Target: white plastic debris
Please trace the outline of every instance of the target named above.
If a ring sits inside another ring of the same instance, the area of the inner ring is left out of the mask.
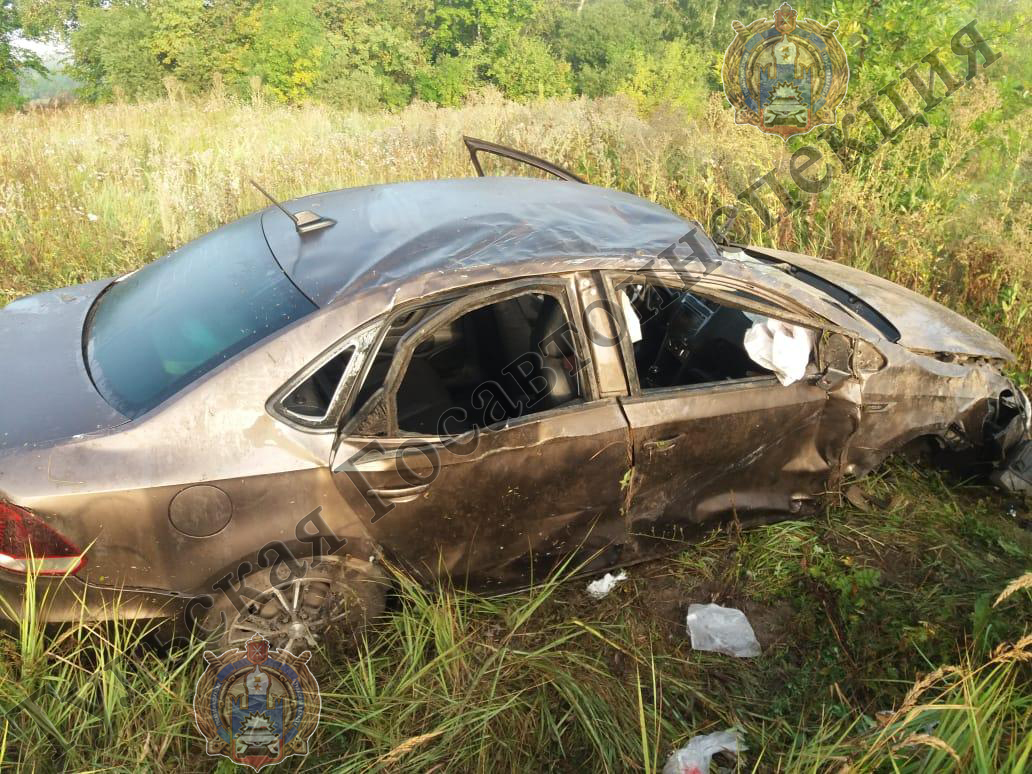
[[[600,600],[607,596],[617,584],[626,580],[628,576],[623,569],[616,575],[607,572],[602,578],[589,582],[587,586],[587,592],[593,599]]]
[[[661,774],[709,774],[712,756],[720,752],[728,752],[736,755],[744,750],[738,732],[734,729],[727,730],[691,738],[686,746],[674,751],[666,762]]]
[[[812,333],[805,328],[769,318],[749,315],[756,320],[744,335],[744,346],[751,359],[761,366],[774,372],[782,385],[789,385],[803,378],[813,347]]]
[[[620,294],[621,300],[621,305],[625,321],[628,327],[628,334],[632,344],[641,341],[643,337],[641,323],[627,290],[625,290]]]
[[[737,657],[755,657],[760,655],[761,649],[751,625],[743,612],[733,608],[726,608],[716,604],[691,604],[687,616],[687,626],[691,639],[692,648],[696,650],[716,652]]]

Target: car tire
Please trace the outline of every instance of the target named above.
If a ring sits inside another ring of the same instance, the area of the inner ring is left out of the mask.
[[[303,576],[279,583],[272,577],[275,567],[250,574],[245,579],[246,586],[258,592],[254,599],[244,598],[245,607],[239,611],[227,594],[217,594],[213,605],[204,616],[201,627],[205,637],[220,650],[245,647],[246,641],[256,634],[264,635],[272,648],[284,648],[294,654],[324,645],[339,643],[346,647],[353,647],[360,642],[370,622],[383,613],[388,585],[386,575],[378,565],[351,557],[328,557],[308,566]]]

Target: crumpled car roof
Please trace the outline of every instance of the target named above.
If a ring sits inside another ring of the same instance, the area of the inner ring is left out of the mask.
[[[484,177],[385,184],[346,189],[297,199],[285,204],[289,211],[309,210],[338,221],[334,227],[299,237],[288,217],[274,207],[261,214],[264,233],[277,261],[295,284],[319,306],[326,306],[345,293],[398,283],[419,273],[461,270],[492,265],[555,261],[561,268],[575,264],[577,259],[633,255],[655,257],[695,227],[709,260],[720,261],[718,251],[697,223],[683,219],[660,206],[629,194],[579,183],[512,177]]]

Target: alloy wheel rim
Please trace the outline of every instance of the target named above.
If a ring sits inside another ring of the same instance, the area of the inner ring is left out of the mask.
[[[289,583],[271,587],[263,592],[231,621],[227,638],[228,646],[243,648],[245,643],[256,634],[262,635],[274,647],[295,653],[295,647],[315,648],[329,626],[347,618],[351,612],[340,596],[333,593],[332,582],[329,578],[308,577],[295,579]]]

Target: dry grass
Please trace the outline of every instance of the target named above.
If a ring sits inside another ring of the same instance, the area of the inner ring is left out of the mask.
[[[1005,516],[1005,503],[984,490],[946,487],[936,478],[896,469],[868,483],[891,507],[874,515],[840,507],[823,519],[714,535],[676,559],[636,569],[630,581],[601,604],[587,603],[579,583],[493,601],[404,585],[366,658],[333,660],[322,680],[325,714],[309,764],[344,770],[533,770],[565,758],[571,770],[653,770],[691,735],[741,725],[750,748],[743,771],[1022,771],[1032,756],[1027,532]],[[0,119],[0,299],[124,272],[264,203],[246,182],[252,176],[283,198],[351,185],[471,174],[461,134],[504,142],[565,163],[598,184],[632,191],[702,221],[786,156],[781,142],[735,124],[719,97],[695,120],[670,111],[644,118],[619,99],[511,104],[487,92],[467,107],[441,110],[418,104],[396,114],[363,115],[321,106],[289,108],[210,99],[83,107]],[[980,129],[997,104],[992,90],[975,83],[950,99],[950,122],[911,130],[756,240],[856,264],[930,294],[995,330],[1017,351],[1026,381],[1032,349],[1032,232],[1027,115]],[[199,666],[196,652],[167,656],[138,646],[143,633],[131,627],[75,627],[53,640],[29,619],[15,637],[0,636],[0,764],[31,770],[210,770],[187,706]],[[768,624],[763,658],[738,663],[690,651],[683,630],[684,606],[715,597]]]
[[[622,98],[514,104],[486,91],[465,107],[442,109],[418,103],[396,114],[358,114],[318,104],[292,108],[208,98],[201,100],[166,100],[137,105],[74,106],[61,111],[5,116],[0,128],[0,302],[31,292],[123,272],[265,204],[247,182],[253,176],[282,198],[336,188],[389,181],[468,176],[472,171],[460,140],[463,133],[507,143],[569,165],[596,184],[628,190],[702,221],[774,166],[787,182],[787,153],[781,141],[736,124],[722,97],[714,95],[705,113],[692,119],[674,111],[643,118]],[[978,123],[999,106],[991,85],[974,83],[938,109],[951,117],[946,127],[913,127],[895,144],[886,145],[851,173],[838,174],[832,186],[764,234],[753,217],[751,239],[847,262],[890,277],[970,314],[1003,337],[1019,354],[1019,370],[1026,372],[1032,351],[1028,290],[1032,283],[1032,213],[1028,174],[1031,124],[1023,114],[986,132]]]

